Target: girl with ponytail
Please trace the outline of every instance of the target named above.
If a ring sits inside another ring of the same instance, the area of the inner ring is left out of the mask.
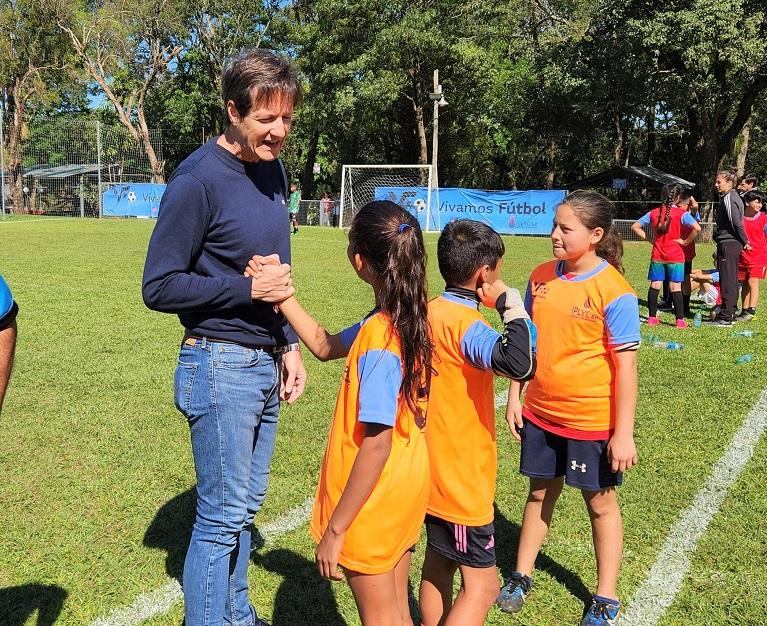
[[[364,320],[335,335],[320,326],[292,296],[279,307],[306,346],[320,361],[346,357],[346,365],[338,396],[315,498],[310,531],[317,544],[316,559],[322,577],[337,581],[346,578],[352,590],[363,625],[384,624],[412,625],[409,611],[407,582],[412,547],[417,543],[425,515],[430,488],[428,457],[424,433],[427,395],[431,378],[432,344],[427,318],[426,258],[421,230],[417,220],[401,207],[387,200],[368,203],[355,215],[349,233],[348,258],[357,275],[372,287],[376,306]],[[258,273],[259,261],[255,258],[248,271]]]
[[[588,508],[596,557],[598,583],[582,626],[613,623],[621,608],[616,589],[622,550],[622,521],[616,493],[624,472],[638,462],[633,432],[637,390],[637,350],[640,343],[638,298],[621,273],[622,242],[612,224],[613,206],[605,197],[593,191],[574,191],[557,207],[551,236],[554,259],[535,268],[529,280],[525,304],[537,331],[537,370],[526,391],[523,406],[520,399],[523,383],[511,380],[506,419],[521,440],[520,472],[530,479],[529,494],[524,508],[516,566],[499,597],[500,609],[513,614],[521,610],[528,594],[533,590],[533,567],[552,520],[555,505],[565,483],[580,490]]]
[[[649,241],[643,227],[649,225],[654,232],[653,245],[648,278],[650,285],[648,292],[648,316],[646,323],[652,326],[660,324],[657,314],[659,293],[664,281],[669,280],[669,287],[677,328],[688,328],[684,316],[684,301],[682,291],[682,284],[685,279],[685,248],[691,244],[701,230],[700,225],[686,209],[678,206],[683,190],[681,186],[676,184],[668,184],[663,187],[664,201],[662,205],[651,210],[633,224],[632,229],[640,239]],[[685,226],[689,229],[686,237],[682,237],[682,230]]]

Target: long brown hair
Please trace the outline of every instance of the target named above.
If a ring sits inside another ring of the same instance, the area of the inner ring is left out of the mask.
[[[663,205],[660,208],[660,212],[658,218],[658,222],[655,226],[655,230],[657,234],[665,234],[669,229],[671,221],[672,207],[677,204],[683,191],[681,185],[672,183],[664,185],[663,189],[664,199]]]
[[[569,206],[583,224],[589,229],[602,228],[605,233],[596,246],[596,254],[606,260],[620,272],[625,272],[622,264],[623,244],[621,235],[617,228],[613,225],[614,207],[610,201],[598,192],[586,190],[577,190],[567,195],[563,203]]]
[[[400,343],[403,365],[403,378],[400,390],[411,410],[419,416],[418,399],[426,394],[430,384],[433,347],[427,316],[426,254],[421,229],[417,220],[400,206],[390,201],[375,201],[367,204],[354,216],[349,233],[349,239],[352,251],[366,259],[376,277],[380,309],[389,316]]]

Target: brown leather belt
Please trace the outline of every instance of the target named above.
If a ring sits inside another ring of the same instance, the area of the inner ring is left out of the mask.
[[[251,349],[265,351],[267,354],[274,355],[282,354],[285,350],[285,346],[255,345],[244,344],[229,340],[185,334],[183,338],[183,344],[193,347],[204,340],[208,342],[223,343],[235,345]]]

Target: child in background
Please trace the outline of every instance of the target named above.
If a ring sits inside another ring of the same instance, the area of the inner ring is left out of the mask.
[[[735,320],[742,321],[751,321],[756,313],[759,296],[759,281],[764,279],[767,275],[767,215],[761,211],[764,205],[764,194],[757,190],[747,191],[743,196],[744,210],[744,217],[743,224],[750,247],[743,250],[740,255],[738,266],[738,280],[742,286],[742,310]]]
[[[612,223],[613,205],[597,192],[575,191],[557,208],[551,237],[555,259],[536,267],[529,280],[525,304],[538,331],[537,370],[525,393],[524,408],[520,402],[521,383],[511,380],[506,418],[515,437],[521,440],[520,472],[530,478],[530,489],[523,517],[515,570],[499,595],[500,609],[512,613],[520,611],[531,589],[534,563],[551,524],[554,507],[565,483],[581,490],[590,517],[597,565],[598,585],[581,626],[600,626],[614,623],[621,608],[616,591],[623,544],[622,521],[616,493],[624,472],[638,462],[633,433],[637,391],[637,351],[640,339],[637,297],[622,274],[622,240]]]
[[[301,197],[301,193],[296,182],[290,184],[289,209],[289,217],[293,235],[298,234],[298,214],[300,206]]]
[[[427,319],[426,259],[422,234],[418,222],[399,206],[386,200],[368,203],[354,216],[349,234],[348,257],[357,275],[374,289],[376,307],[364,320],[338,334],[329,334],[302,307],[293,296],[279,306],[305,345],[321,360],[347,357],[316,494],[310,530],[317,545],[316,560],[322,577],[341,581],[340,563],[352,590],[363,626],[412,626],[408,602],[408,573],[412,548],[418,541],[429,494],[429,464],[424,431],[427,392],[431,376],[432,344]],[[258,274],[259,260],[254,258],[248,271]]]
[[[496,374],[520,380],[530,377],[534,370],[535,331],[517,290],[509,289],[499,278],[505,246],[500,236],[490,227],[479,221],[464,219],[448,223],[440,236],[437,247],[440,272],[446,283],[445,293],[429,302],[429,321],[434,340],[434,369],[428,405],[426,438],[430,457],[431,488],[426,520],[427,544],[420,589],[421,619],[423,626],[481,626],[499,593],[498,574],[495,566],[494,507],[497,467],[493,379]],[[497,309],[505,326],[503,335],[490,327],[479,310],[480,297],[485,305]],[[453,580],[457,569],[461,575],[461,587],[453,602]]]
[[[632,225],[632,230],[641,240],[648,240],[642,226],[651,225],[655,234],[648,277],[650,284],[648,291],[648,316],[646,323],[652,327],[661,323],[657,316],[658,296],[664,279],[668,279],[677,328],[688,328],[684,318],[684,302],[681,290],[681,284],[684,279],[685,255],[683,248],[694,240],[701,228],[689,212],[678,205],[682,192],[681,185],[670,184],[663,187],[665,200],[663,205],[650,211]],[[690,230],[688,236],[682,239],[681,226],[687,226]]]
[[[681,287],[683,303],[684,316],[691,316],[690,302],[691,292],[690,276],[692,269],[692,264],[696,254],[696,250],[695,241],[696,235],[689,244],[683,247],[684,257],[684,278]],[[687,211],[699,225],[701,221],[701,217],[698,203],[691,193],[689,189],[683,189],[680,195],[679,206]],[[683,224],[681,230],[680,238],[686,241],[692,233],[691,227]]]

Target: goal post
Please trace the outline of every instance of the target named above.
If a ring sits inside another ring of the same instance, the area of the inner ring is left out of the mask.
[[[400,205],[418,219],[423,230],[441,231],[437,199],[438,195],[432,184],[432,167],[428,165],[344,165],[342,169],[341,200],[339,212],[339,227],[348,228],[355,214],[367,203],[376,200],[389,200]]]

